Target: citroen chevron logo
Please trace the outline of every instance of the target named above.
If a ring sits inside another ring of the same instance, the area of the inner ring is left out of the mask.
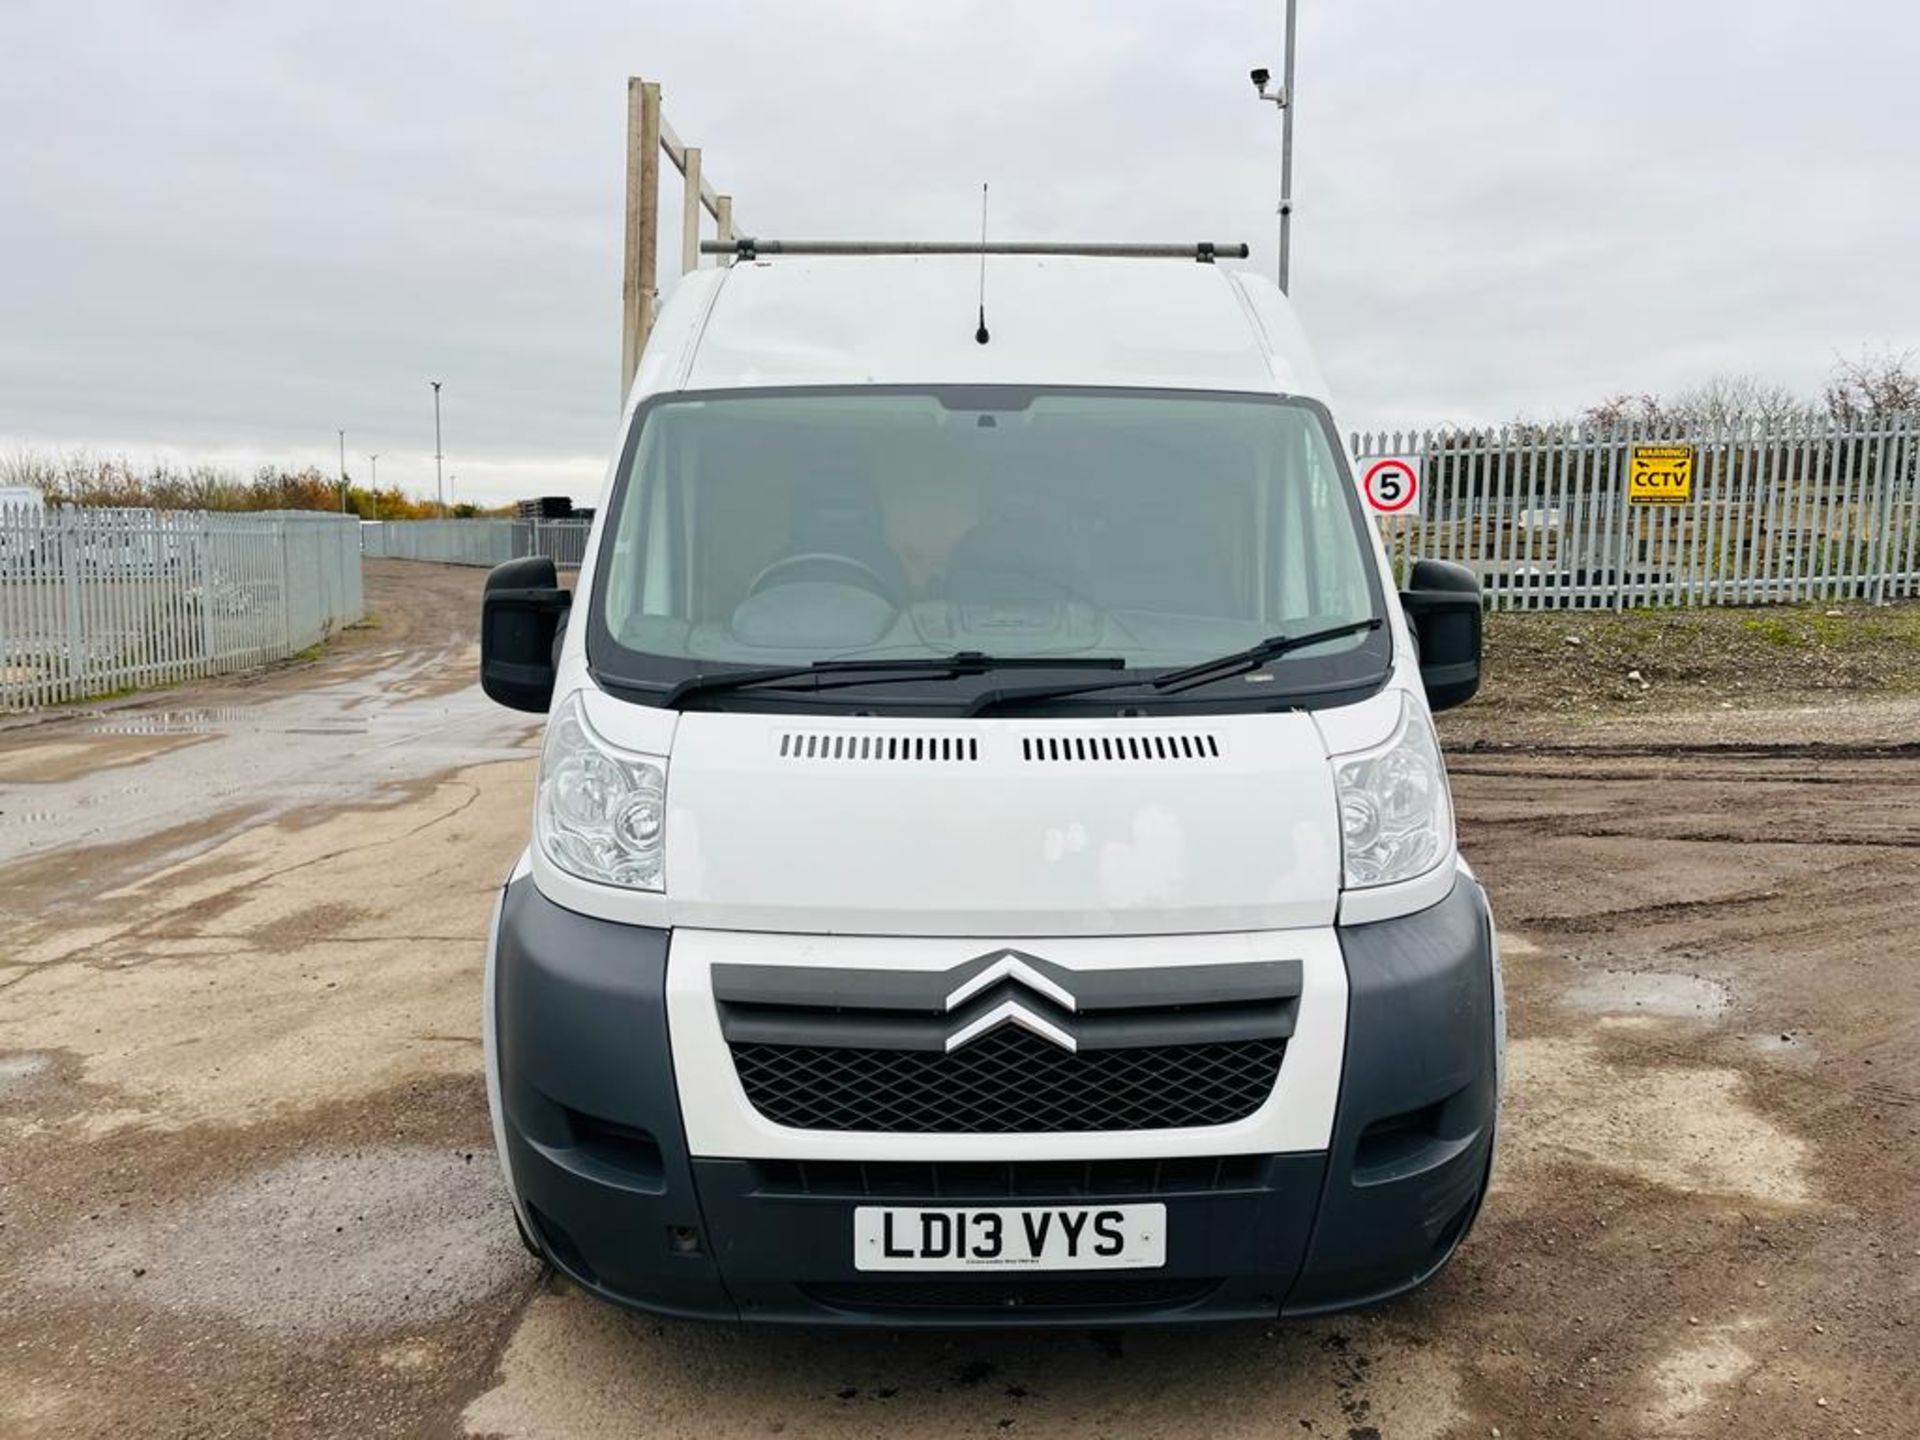
[[[1052,1005],[1071,1012],[1078,1008],[1073,993],[1028,962],[1034,958],[1012,950],[1001,950],[967,963],[969,968],[983,960],[989,962],[947,994],[943,1007],[949,1014],[1003,983],[1017,985]],[[1078,1052],[1077,1037],[1016,998],[1009,998],[969,1021],[945,1037],[945,1049],[948,1053],[1005,1024],[1015,1024],[1069,1051]]]

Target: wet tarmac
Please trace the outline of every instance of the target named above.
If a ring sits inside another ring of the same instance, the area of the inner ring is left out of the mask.
[[[470,680],[475,658],[463,646],[421,654],[405,651],[370,658],[367,669],[300,688],[263,688],[257,696],[190,706],[138,704],[74,720],[11,730],[0,770],[0,864],[79,847],[125,844],[224,810],[244,808],[255,821],[314,806],[350,803],[402,782],[519,754],[530,729],[526,718],[490,703],[472,683],[448,689],[453,671]]]

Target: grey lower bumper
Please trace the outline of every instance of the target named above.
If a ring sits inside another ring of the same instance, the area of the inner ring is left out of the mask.
[[[1498,1044],[1492,923],[1482,888],[1463,875],[1446,900],[1413,916],[1340,930],[1350,989],[1346,1059],[1324,1192],[1304,1268],[1287,1296],[1286,1313],[1307,1314],[1364,1306],[1417,1287],[1439,1271],[1472,1224],[1490,1172],[1498,1096]]]
[[[865,1165],[856,1186],[843,1169],[825,1185],[780,1166],[733,1160],[690,1160],[682,1129],[664,1004],[669,932],[614,925],[555,907],[524,878],[507,887],[496,944],[495,997],[503,1153],[536,1243],[561,1270],[608,1299],[643,1310],[689,1316],[846,1324],[999,1325],[1134,1323],[1319,1313],[1373,1303],[1422,1284],[1441,1268],[1472,1222],[1489,1170],[1496,1093],[1491,929],[1480,888],[1464,877],[1444,902],[1413,917],[1342,930],[1351,994],[1346,1064],[1333,1143],[1324,1154],[1219,1157],[1216,1164],[1145,1173],[1093,1166],[1079,1173],[1008,1166],[1004,1184],[970,1171],[968,1203],[1123,1203],[1149,1193],[1168,1204],[1168,1267],[1123,1281],[1060,1275],[933,1284],[928,1277],[874,1277],[851,1267],[851,1210],[882,1186],[886,1204],[954,1204],[931,1167]]]

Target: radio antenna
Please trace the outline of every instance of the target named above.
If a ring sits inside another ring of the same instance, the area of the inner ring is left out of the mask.
[[[988,183],[982,182],[982,205],[979,286],[979,319],[975,339],[978,344],[987,345],[991,338],[987,325],[985,309],[988,208]]]

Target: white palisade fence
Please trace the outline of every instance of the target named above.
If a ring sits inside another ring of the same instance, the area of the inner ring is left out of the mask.
[[[584,558],[591,521],[585,520],[470,519],[399,521],[367,521],[362,524],[362,551],[368,558],[391,558],[488,567],[513,559],[545,554],[561,568],[577,568]]]
[[[361,618],[364,612],[358,525],[351,517],[300,513],[187,513],[140,510],[0,507],[0,711],[27,709],[260,665],[292,656]]]
[[[1355,435],[1352,450],[1361,471],[1376,457],[1404,456],[1419,463],[1421,480],[1418,507],[1378,521],[1399,574],[1415,557],[1456,561],[1478,573],[1493,608],[1610,608],[1837,600],[1885,601],[1920,596],[1920,416],[1894,415],[1849,425],[1827,423],[1739,424],[1704,433],[1554,426]],[[1628,496],[1633,453],[1647,446],[1688,452],[1692,477],[1687,498],[1679,503],[1638,504]]]

